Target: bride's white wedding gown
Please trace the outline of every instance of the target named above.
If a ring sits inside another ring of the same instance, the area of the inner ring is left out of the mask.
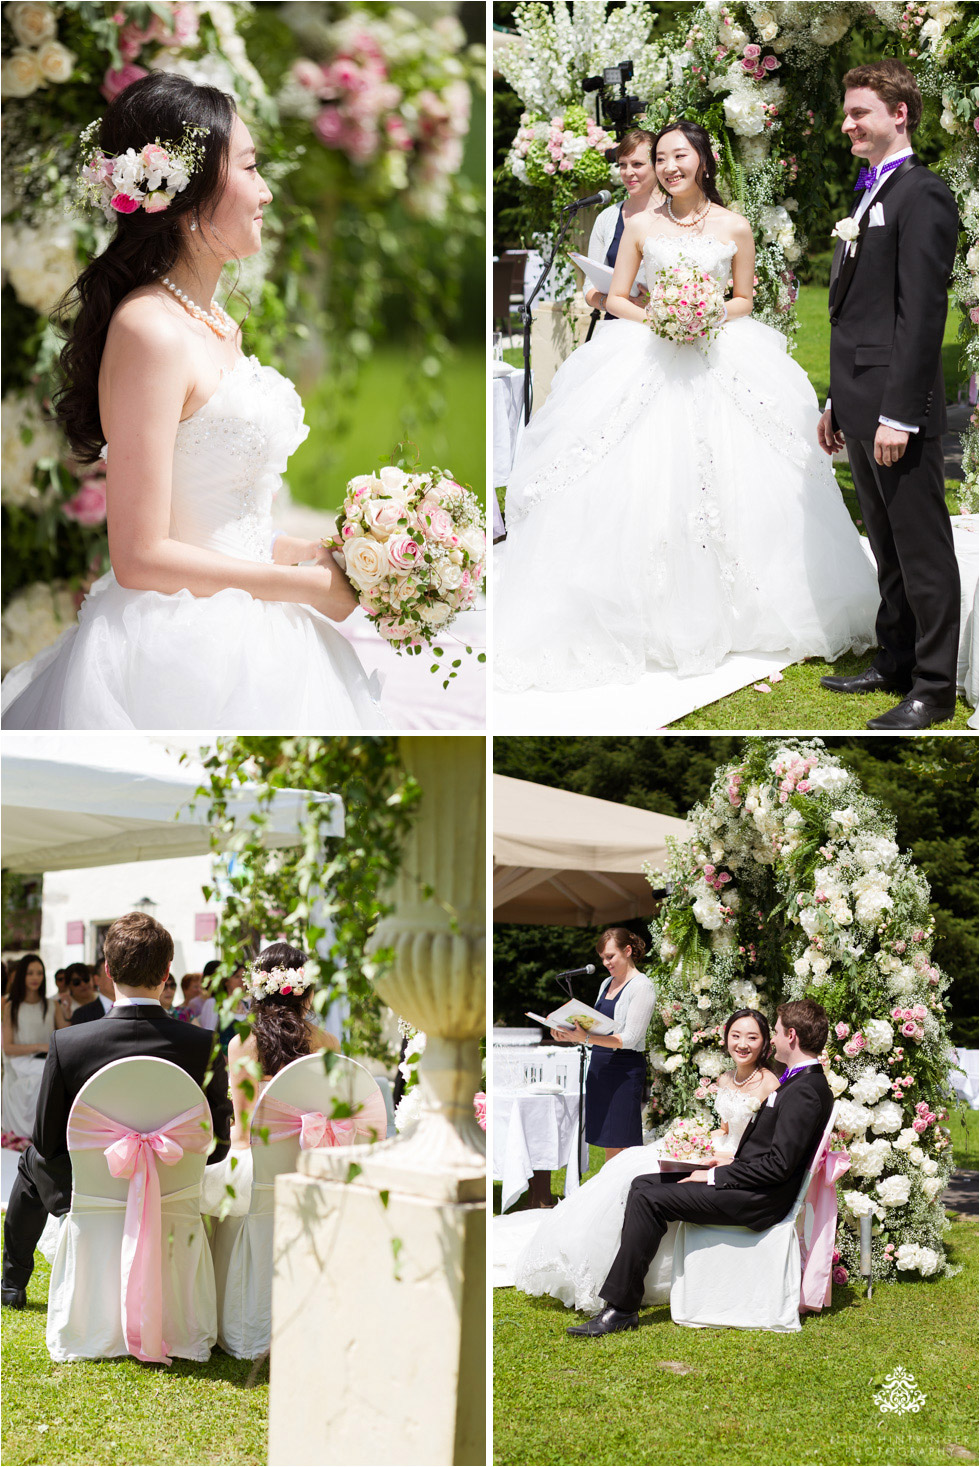
[[[258,600],[239,588],[199,597],[186,590],[171,594],[122,588],[111,572],[97,581],[81,606],[78,624],[30,661],[13,669],[3,683],[3,728],[274,730],[327,732],[387,728],[375,694],[355,653],[330,620],[307,605]],[[274,369],[245,356],[223,377],[211,399],[178,426],[174,454],[169,538],[241,560],[271,562],[271,508],[289,456],[307,436],[302,405],[291,383]]]
[[[508,537],[494,606],[495,668],[498,687],[514,692],[533,688],[560,691],[636,681],[651,667],[687,675],[711,672],[731,653],[786,651],[791,661],[814,655],[828,659],[873,645],[878,596],[875,577],[816,436],[819,407],[806,373],[788,355],[782,334],[749,317],[726,324],[708,349],[666,342],[641,323],[611,320],[560,367],[547,401],[528,426],[507,492]],[[655,234],[643,246],[647,279],[658,269],[690,261],[727,282],[735,246],[705,234],[691,239]]]
[[[618,1251],[627,1198],[632,1181],[637,1176],[660,1172],[650,1146],[630,1147],[606,1162],[598,1173],[553,1210],[544,1212],[539,1226],[517,1259],[515,1270],[515,1288],[532,1295],[552,1295],[570,1308],[591,1312],[604,1306],[598,1292]],[[729,1127],[722,1148],[734,1152],[753,1113],[748,1098],[729,1085],[718,1090],[713,1101],[719,1118]],[[665,1303],[669,1297],[673,1224],[647,1275],[643,1303],[648,1305]]]

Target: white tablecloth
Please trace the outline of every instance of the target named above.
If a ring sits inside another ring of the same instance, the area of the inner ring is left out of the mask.
[[[493,457],[493,487],[506,487],[523,430],[523,370],[500,362],[493,362]]]
[[[956,1058],[955,1063],[960,1068],[952,1070],[951,1077],[952,1087],[957,1096],[967,1102],[972,1109],[980,1109],[980,1051],[960,1048],[955,1050]]]
[[[493,1153],[494,1179],[502,1182],[502,1211],[506,1212],[527,1188],[533,1171],[566,1168],[565,1195],[578,1188],[581,1172],[588,1166],[588,1148],[583,1139],[582,1155],[576,1158],[579,1109],[579,1094],[535,1094],[531,1091],[494,1091],[492,1099]]]

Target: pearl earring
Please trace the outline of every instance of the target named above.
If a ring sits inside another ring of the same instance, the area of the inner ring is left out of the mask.
[[[198,226],[196,222],[191,222],[190,227],[190,231],[193,232],[197,230]]]

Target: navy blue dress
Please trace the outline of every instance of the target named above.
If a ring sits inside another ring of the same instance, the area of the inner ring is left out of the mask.
[[[611,1148],[623,1148],[642,1144],[642,1108],[647,1059],[642,1051],[594,1046],[591,1050],[590,1063],[586,1078],[586,1103],[585,1134],[588,1144]],[[615,1004],[627,983],[612,1000],[604,996],[596,1001],[594,1007],[606,1017],[613,1019]]]
[[[607,251],[604,263],[614,269],[618,258],[618,253],[624,230],[624,222],[623,207],[621,203],[619,210],[614,234]],[[603,318],[606,322],[617,318],[607,311]]]

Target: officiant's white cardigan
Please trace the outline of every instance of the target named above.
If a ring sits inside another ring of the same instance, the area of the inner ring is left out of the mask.
[[[614,1033],[621,1037],[623,1049],[644,1051],[646,1047],[646,1037],[656,1000],[656,989],[653,981],[639,972],[624,988],[616,1000],[613,1015]],[[598,1000],[604,996],[612,978],[608,976],[599,989]]]
[[[619,203],[610,205],[599,213],[594,224],[589,241],[588,258],[603,264],[615,233],[621,206]],[[638,285],[646,288],[647,284],[642,260],[635,280]],[[585,299],[585,292],[592,288],[586,279],[581,296]]]

